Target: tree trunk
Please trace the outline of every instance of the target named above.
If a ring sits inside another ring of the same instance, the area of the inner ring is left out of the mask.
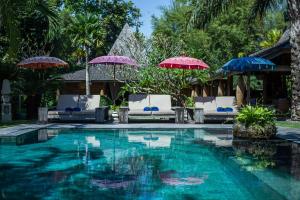
[[[86,95],[90,95],[90,74],[89,70],[88,57],[88,52],[87,48],[85,48],[86,52],[85,53],[85,59],[86,69],[85,67],[86,73]]]
[[[290,34],[291,54],[291,75],[293,84],[292,91],[292,103],[291,110],[292,116],[290,117],[294,120],[300,120],[300,1],[298,0],[288,0],[288,9],[291,22]]]

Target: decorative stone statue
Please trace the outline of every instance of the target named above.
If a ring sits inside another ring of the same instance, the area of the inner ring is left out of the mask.
[[[2,119],[1,117],[2,122],[10,122],[12,119],[11,108],[10,99],[11,91],[10,84],[9,80],[5,79],[4,79],[2,84],[2,88],[1,92],[2,96],[1,115]]]

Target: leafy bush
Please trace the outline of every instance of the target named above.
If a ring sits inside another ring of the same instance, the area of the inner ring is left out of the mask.
[[[267,108],[259,106],[247,106],[241,110],[236,118],[237,122],[244,124],[247,127],[254,125],[264,126],[268,124],[274,124],[275,126],[275,116],[273,111]]]
[[[112,105],[112,101],[107,97],[105,96],[101,96],[100,101],[100,106],[111,106]]]
[[[185,102],[185,106],[188,107],[194,107],[195,106],[195,102],[193,97],[187,97]]]

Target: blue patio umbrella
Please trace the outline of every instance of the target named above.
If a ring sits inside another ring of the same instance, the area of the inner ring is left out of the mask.
[[[276,67],[276,65],[270,61],[266,59],[257,57],[241,57],[243,58],[239,58],[233,59],[228,62],[224,65],[223,64],[222,70],[229,72],[252,72],[266,70],[274,70]]]
[[[276,65],[270,61],[266,59],[258,57],[243,57],[241,58],[233,59],[226,63],[221,69],[222,72],[238,72],[247,73],[248,76],[247,81],[247,101],[249,104],[250,100],[250,74],[251,72],[255,72],[269,70],[274,70],[276,67]]]

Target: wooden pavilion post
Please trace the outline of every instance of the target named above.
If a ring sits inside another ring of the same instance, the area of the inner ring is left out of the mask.
[[[220,96],[225,96],[224,84],[223,84],[222,80],[219,80],[218,87],[217,95]]]
[[[247,86],[246,84],[247,91],[247,95],[246,100],[247,104],[250,104],[250,97],[251,99],[250,94],[250,89],[251,91],[250,82],[250,73],[248,73],[247,76]]]
[[[244,104],[244,100],[245,88],[244,80],[242,75],[240,75],[238,79],[238,83],[237,85],[236,92],[237,106],[240,107]]]
[[[233,76],[229,75],[227,79],[227,96],[231,96],[232,95],[233,87],[232,89],[233,85]]]
[[[209,87],[206,85],[203,86],[202,96],[204,97],[208,97],[209,95]]]
[[[267,104],[267,87],[268,89],[267,84],[268,78],[267,74],[264,74],[263,77],[263,104]]]

